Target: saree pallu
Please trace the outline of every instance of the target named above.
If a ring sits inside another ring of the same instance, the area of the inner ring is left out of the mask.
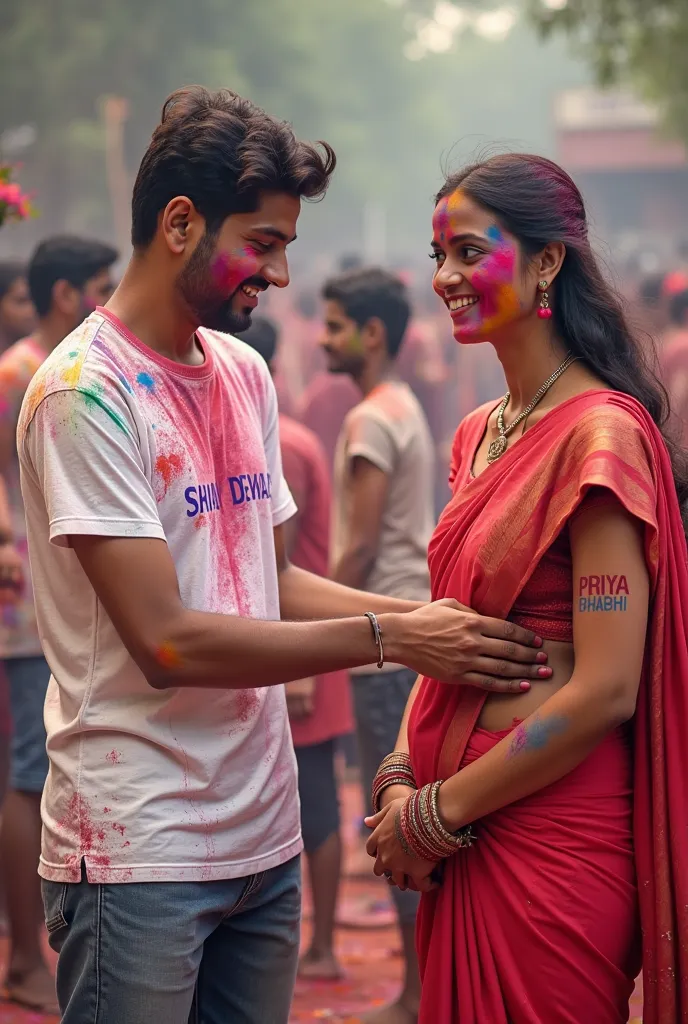
[[[469,476],[474,456],[484,432],[490,407],[482,407],[462,422],[455,440],[452,474],[454,495],[441,518],[429,549],[434,598],[452,597],[486,615],[505,618],[534,569],[591,487],[607,487],[643,526],[652,595],[645,657],[635,717],[627,729],[634,757],[620,732],[609,735],[581,765],[555,784],[478,822],[478,843],[447,861],[442,887],[422,899],[417,928],[423,986],[420,1024],[549,1024],[579,1020],[607,1024],[624,1021],[636,963],[636,885],[640,913],[646,1024],[688,1024],[688,649],[685,642],[688,607],[688,554],[668,456],[662,437],[645,410],[629,396],[602,390],[578,395],[549,412],[476,479]],[[449,686],[425,677],[408,721],[410,750],[418,784],[446,778],[494,745],[502,735],[475,728],[486,695],[477,689]]]

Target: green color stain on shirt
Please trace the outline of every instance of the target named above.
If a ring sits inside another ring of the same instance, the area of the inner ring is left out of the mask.
[[[80,386],[76,388],[77,392],[82,395],[88,406],[96,405],[104,411],[108,416],[117,426],[121,430],[128,435],[129,431],[126,424],[122,419],[103,399],[103,385],[95,383],[90,386]]]

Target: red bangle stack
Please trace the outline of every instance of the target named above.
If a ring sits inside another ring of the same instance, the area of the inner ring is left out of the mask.
[[[407,855],[431,861],[436,861],[453,855],[460,849],[471,845],[475,838],[470,825],[466,826],[454,833],[449,832],[443,825],[440,819],[437,802],[441,780],[424,786],[411,795],[399,809],[396,816],[395,826],[397,837]]]
[[[383,791],[391,785],[398,784],[407,786],[415,790],[417,785],[415,780],[410,757],[407,753],[394,751],[385,757],[378,770],[373,783],[372,798],[374,813],[380,811],[380,799]]]

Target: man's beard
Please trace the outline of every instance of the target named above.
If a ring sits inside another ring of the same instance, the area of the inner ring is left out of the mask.
[[[232,307],[239,288],[228,298],[222,297],[214,282],[211,268],[215,253],[215,238],[206,232],[177,279],[177,288],[185,303],[200,326],[225,333],[236,334],[247,330],[251,324],[251,309],[238,312]]]
[[[351,377],[357,377],[360,373],[364,364],[364,360],[358,356],[353,356],[347,353],[331,353],[326,347],[324,350],[327,362],[327,371],[333,375],[347,375]]]

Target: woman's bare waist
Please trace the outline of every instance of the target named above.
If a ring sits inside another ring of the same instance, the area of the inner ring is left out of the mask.
[[[478,726],[491,731],[498,731],[508,728],[514,723],[514,719],[523,720],[533,713],[554,693],[565,685],[571,678],[574,666],[574,655],[573,644],[545,639],[543,649],[548,655],[548,664],[553,670],[553,676],[547,681],[530,680],[531,689],[523,694],[489,694],[478,720]]]

